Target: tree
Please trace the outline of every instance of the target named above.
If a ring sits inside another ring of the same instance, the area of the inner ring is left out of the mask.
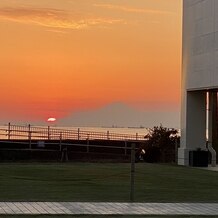
[[[143,157],[146,162],[171,162],[175,161],[176,143],[178,143],[179,138],[178,134],[178,130],[174,129],[170,129],[162,126],[161,124],[160,126],[156,126],[150,129],[148,133],[145,137],[145,139],[147,139],[146,145],[144,149],[145,153]]]

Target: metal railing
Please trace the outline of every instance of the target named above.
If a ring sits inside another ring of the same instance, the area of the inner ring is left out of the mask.
[[[82,130],[80,128],[74,129],[70,129],[51,127],[50,126],[46,127],[40,127],[28,125],[13,125],[9,122],[8,126],[1,127],[0,132],[0,138],[3,139],[14,140],[12,139],[34,140],[68,140],[66,139],[73,140],[97,140],[95,139],[104,140],[123,140],[121,141],[130,140],[145,140],[144,135],[139,135],[137,132],[134,136],[134,134],[128,134],[112,133],[108,131],[104,132],[98,132]]]

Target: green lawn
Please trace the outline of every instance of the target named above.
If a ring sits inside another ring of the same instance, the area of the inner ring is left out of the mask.
[[[80,163],[58,164],[20,164],[0,164],[0,201],[129,201],[129,187],[130,164],[107,164]],[[218,172],[213,172],[199,169],[195,169],[183,167],[153,164],[146,164],[142,163],[136,165],[135,198],[136,202],[218,202]]]

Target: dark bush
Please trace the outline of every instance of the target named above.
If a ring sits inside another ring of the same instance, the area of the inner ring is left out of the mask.
[[[160,126],[156,126],[150,129],[149,128],[149,132],[145,137],[147,140],[146,144],[143,149],[144,149],[143,159],[147,162],[175,162],[176,152],[177,152],[176,145],[179,141],[178,130],[174,129],[170,129],[162,126],[161,124]]]

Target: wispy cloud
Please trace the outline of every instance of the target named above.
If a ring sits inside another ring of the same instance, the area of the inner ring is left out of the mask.
[[[88,28],[92,26],[105,26],[117,23],[121,23],[122,21],[123,20],[97,17],[92,17],[84,15],[78,15],[78,14],[62,10],[47,8],[30,8],[24,7],[16,8],[8,7],[6,8],[0,8],[0,19],[4,19],[28,24],[32,23],[33,24],[52,28],[71,29],[81,29]]]
[[[149,9],[137,8],[128,7],[119,5],[107,4],[94,4],[95,7],[99,7],[112,10],[116,10],[128,12],[133,13],[138,13],[151,14],[168,15],[175,15],[175,13],[170,11],[156,10]]]

